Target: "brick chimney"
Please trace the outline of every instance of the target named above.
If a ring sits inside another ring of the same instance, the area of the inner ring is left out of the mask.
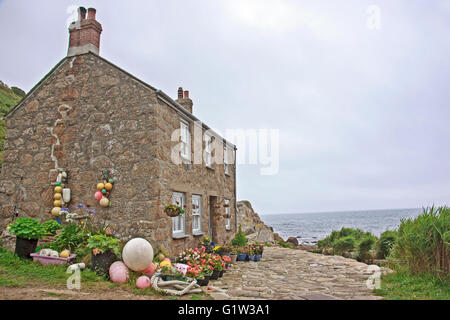
[[[187,110],[191,113],[193,112],[193,102],[189,97],[189,91],[183,91],[183,89],[184,88],[180,87],[178,89],[178,98],[176,101],[180,104]]]
[[[90,7],[87,11],[84,7],[78,7],[78,20],[71,23],[69,27],[69,41],[68,56],[72,56],[89,52],[99,54],[100,40],[100,35],[102,31],[102,27],[100,23],[95,20],[96,9]],[[86,16],[86,11],[87,13],[87,19]]]

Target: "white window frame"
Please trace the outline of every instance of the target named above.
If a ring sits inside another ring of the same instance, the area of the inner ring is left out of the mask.
[[[172,232],[173,236],[178,236],[187,234],[186,233],[186,221],[185,217],[186,213],[175,217],[172,217]],[[183,193],[177,192],[173,192],[172,199],[172,204],[175,204],[184,207],[185,203],[186,203],[185,198],[185,194]],[[175,202],[179,202],[178,204]]]
[[[205,134],[205,164],[206,166],[211,168],[212,166],[212,136],[207,134]]]
[[[227,145],[225,143],[224,148],[224,173],[228,175],[230,174],[229,156],[229,149]]]
[[[198,234],[202,233],[202,196],[200,195],[192,195],[192,230],[193,234]],[[195,228],[195,221],[198,221],[198,228]],[[198,206],[196,209],[193,204],[197,204]]]
[[[180,155],[183,160],[187,160],[190,161],[191,159],[191,149],[190,128],[188,123],[182,120],[180,120],[180,130],[181,146]]]
[[[225,226],[226,230],[231,230],[231,217],[227,218],[226,219],[226,224]],[[229,206],[224,208],[226,214],[231,214],[231,206]],[[231,203],[232,202],[228,199],[224,199],[224,204],[226,204],[230,205]]]

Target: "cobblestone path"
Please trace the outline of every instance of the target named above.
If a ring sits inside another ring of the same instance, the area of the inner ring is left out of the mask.
[[[329,256],[317,254],[302,250],[297,250],[278,247],[265,247],[261,262],[237,262],[233,270],[224,273],[223,277],[215,281],[210,281],[209,285],[213,290],[206,290],[215,299],[291,299],[304,300],[343,299],[381,299],[381,297],[375,296],[367,286],[366,281],[373,272],[368,271],[368,265],[355,260],[337,256]],[[390,271],[383,268],[383,272]]]

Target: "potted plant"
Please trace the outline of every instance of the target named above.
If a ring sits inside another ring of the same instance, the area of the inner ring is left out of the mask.
[[[30,254],[35,252],[37,245],[39,239],[45,237],[45,231],[43,227],[37,219],[28,218],[20,217],[14,223],[10,225],[9,230],[12,234],[16,235],[16,240],[15,253],[21,258],[32,259]]]
[[[213,268],[213,272],[210,279],[212,280],[216,280],[223,275],[223,262],[221,257],[217,255],[215,255],[211,257],[211,260],[210,264],[211,264]]]
[[[254,252],[253,261],[257,262],[261,260],[263,248],[263,245],[261,244],[259,244],[254,247]]]
[[[247,260],[251,261],[255,261],[255,248],[252,246],[248,246],[248,257],[249,259]]]
[[[244,247],[238,247],[237,246],[236,251],[237,254],[236,261],[246,261],[247,257],[247,249]]]
[[[110,266],[115,260],[115,259],[120,257],[120,240],[116,238],[107,236],[102,234],[97,234],[91,236],[88,241],[87,246],[91,250],[92,258],[92,262],[91,269],[99,274],[108,275]]]
[[[164,208],[164,212],[170,217],[175,217],[185,213],[185,210],[186,206],[184,205],[183,207],[179,205],[179,202],[176,202],[176,204],[169,204]]]
[[[224,272],[226,272],[226,270],[230,267],[231,263],[231,258],[228,256],[223,256],[222,259],[225,265],[224,268]]]

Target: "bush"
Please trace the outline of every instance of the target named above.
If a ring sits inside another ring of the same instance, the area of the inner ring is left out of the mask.
[[[64,249],[69,249],[71,252],[78,248],[87,245],[88,235],[84,233],[83,229],[77,225],[73,224],[68,225],[64,226],[62,232],[56,238],[55,242],[47,247],[49,247],[55,250],[60,251]]]
[[[375,236],[371,235],[367,235],[359,242],[358,247],[358,252],[359,258],[361,261],[365,261],[371,259],[370,251],[373,247],[376,242],[377,238]]]
[[[351,236],[346,236],[337,240],[333,243],[333,249],[336,254],[341,254],[345,252],[353,250],[355,246],[355,239]]]
[[[392,258],[402,265],[403,265],[412,273],[428,272],[447,275],[450,270],[450,208],[446,207],[438,207],[437,209],[434,207],[423,209],[423,213],[414,219],[403,219],[399,227],[397,241],[393,249]]]
[[[58,230],[62,227],[61,226],[57,221],[53,220],[49,220],[42,223],[42,227],[43,227],[46,234],[55,234],[57,230]]]
[[[395,231],[387,230],[381,234],[379,239],[376,244],[376,249],[378,258],[383,259],[385,259],[390,253],[392,249],[395,244],[397,237],[397,231]]]
[[[247,245],[248,240],[245,235],[242,231],[241,229],[241,225],[239,225],[239,227],[238,231],[235,236],[231,241],[231,245],[236,246],[243,247]]]
[[[13,86],[12,85],[11,89],[14,93],[16,95],[22,98],[27,94],[21,89],[17,87]]]
[[[102,234],[98,234],[90,237],[87,244],[87,248],[92,249],[90,250],[96,249],[100,251],[100,253],[103,253],[109,250],[112,250],[116,256],[116,257],[120,257],[121,251],[120,244],[120,240],[116,238],[108,236]]]
[[[10,227],[9,231],[13,234],[20,238],[31,240],[32,239],[39,239],[44,237],[46,233],[43,227],[37,219],[27,218],[23,217],[19,217]]]

